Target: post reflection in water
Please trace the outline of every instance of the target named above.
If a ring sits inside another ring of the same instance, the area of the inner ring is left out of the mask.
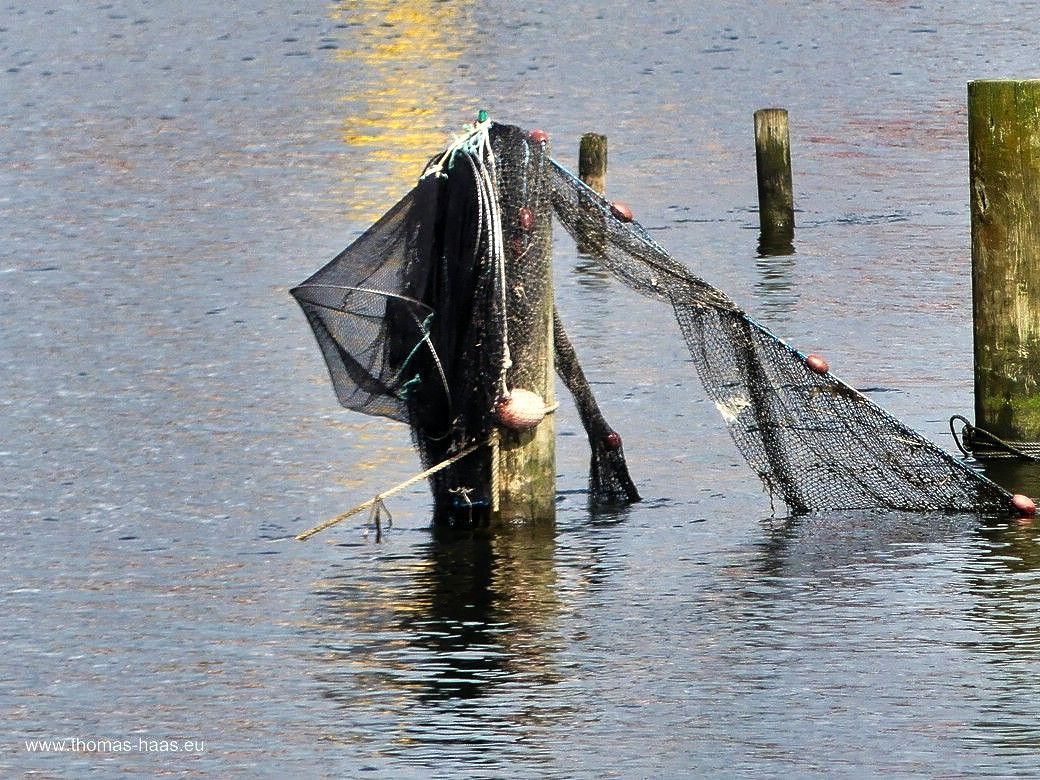
[[[406,550],[403,557],[388,549],[365,568],[337,575],[323,582],[315,592],[320,598],[316,642],[319,658],[315,675],[324,696],[339,702],[351,715],[333,726],[336,741],[371,744],[382,755],[398,746],[414,759],[418,748],[452,742],[451,757],[494,744],[501,760],[502,743],[525,745],[525,760],[531,760],[532,743],[563,714],[565,707],[552,693],[561,676],[554,663],[560,644],[557,621],[560,613],[554,558],[555,532],[551,525],[466,533],[437,530],[428,544]]]
[[[1040,528],[1033,519],[928,513],[886,513],[876,512],[790,518],[769,526],[754,568],[762,580],[744,572],[740,604],[778,627],[767,629],[781,646],[785,638],[782,627],[801,609],[815,614],[812,623],[827,627],[818,638],[839,655],[843,686],[851,688],[866,679],[865,690],[880,686],[870,668],[884,670],[884,677],[910,680],[912,689],[943,691],[934,703],[930,725],[918,719],[912,726],[923,734],[937,727],[967,755],[974,754],[970,765],[989,772],[1031,761],[1040,748]],[[1007,485],[1031,485],[1040,472],[1035,466],[1003,462],[996,470],[987,464],[986,471]],[[872,710],[884,710],[890,704],[867,699]],[[957,681],[946,679],[946,668],[960,669]],[[915,732],[900,729],[906,740],[911,741]],[[885,694],[898,703],[898,689]],[[902,717],[898,708],[892,708],[892,718]],[[964,656],[976,657],[966,665]]]
[[[754,293],[761,303],[764,316],[776,321],[785,321],[797,305],[799,296],[793,277],[796,263],[792,248],[790,252],[774,254],[760,254],[755,262],[759,277],[754,286]]]
[[[332,7],[332,19],[355,32],[355,48],[335,50],[336,59],[350,64],[356,75],[342,101],[341,140],[355,153],[347,157],[342,179],[349,183],[350,199],[348,218],[364,224],[375,220],[412,188],[426,162],[450,141],[447,132],[477,113],[475,104],[458,105],[457,100],[472,101],[458,96],[458,67],[461,54],[474,45],[472,38],[476,31],[471,0],[447,3],[434,0],[341,0]]]
[[[973,630],[972,639],[964,645],[984,661],[987,679],[985,685],[989,695],[980,703],[981,717],[974,722],[975,739],[996,757],[1035,756],[1040,748],[1040,532],[1034,518],[1017,518],[994,523],[980,531],[980,557],[965,566],[972,602],[966,616]],[[985,471],[1003,484],[1019,486],[1035,495],[1037,464],[1014,464],[1009,462],[996,469],[987,464]]]
[[[793,242],[793,231],[789,232],[780,231],[776,233],[764,232],[760,233],[757,249],[759,258],[778,257],[795,254],[795,248]]]

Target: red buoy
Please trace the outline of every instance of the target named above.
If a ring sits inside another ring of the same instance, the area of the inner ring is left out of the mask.
[[[818,374],[826,374],[829,370],[829,365],[823,357],[817,354],[811,354],[806,357],[806,366],[812,371]]]
[[[540,129],[535,129],[529,132],[528,137],[531,142],[541,144],[549,141],[549,135]]]
[[[1036,503],[1029,497],[1022,494],[1016,494],[1012,496],[1011,503],[1012,507],[1021,515],[1030,517],[1036,514]]]
[[[523,230],[529,230],[532,226],[534,222],[534,213],[528,207],[520,207],[518,214],[518,223]]]
[[[604,443],[609,450],[619,450],[622,444],[621,436],[615,431],[611,431],[604,437]]]
[[[633,221],[633,213],[630,207],[624,203],[619,201],[615,201],[610,204],[611,213],[615,216],[614,217],[622,222],[629,223]]]

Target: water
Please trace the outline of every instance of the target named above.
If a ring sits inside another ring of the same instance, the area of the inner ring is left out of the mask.
[[[838,374],[947,447],[946,419],[972,409],[965,85],[969,79],[1034,76],[1038,10],[1026,4],[739,4],[695,9],[673,0],[610,5],[490,2],[254,2],[15,2],[0,13],[0,370],[0,615],[0,767],[6,775],[419,776],[1025,776],[1040,772],[1039,544],[1035,526],[946,516],[845,513],[791,520],[774,513],[705,400],[669,313],[590,272],[561,235],[557,252],[559,306],[607,415],[621,431],[644,502],[614,515],[588,515],[583,432],[569,403],[559,410],[559,511],[556,526],[453,539],[431,534],[427,490],[420,485],[391,501],[395,522],[379,542],[359,519],[299,545],[290,536],[413,474],[417,465],[404,427],[338,410],[310,333],[286,291],[346,244],[407,189],[420,164],[482,106],[499,119],[549,131],[559,160],[573,165],[579,134],[594,129],[611,138],[610,190],[681,259],[802,350],[823,352]],[[758,257],[751,113],[773,103],[790,109],[798,228],[794,256]],[[26,739],[201,740],[205,749],[177,755],[138,749],[29,752]]]

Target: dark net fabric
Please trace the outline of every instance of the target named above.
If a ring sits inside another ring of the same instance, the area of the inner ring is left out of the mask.
[[[434,181],[423,181],[348,248],[290,292],[305,313],[324,356],[339,401],[346,408],[403,421],[408,419],[405,387],[414,375],[413,352],[422,339],[433,309],[421,300],[430,271],[425,259],[432,231],[423,227],[432,224],[440,189]]]
[[[546,143],[512,126],[491,124],[482,142],[479,137],[433,160],[427,176],[366,233],[292,292],[306,315],[325,358],[338,399],[346,408],[408,422],[425,468],[439,464],[473,444],[489,441],[494,427],[496,402],[513,389],[551,385],[552,378],[540,374],[548,362],[534,351],[553,331],[551,248],[552,237],[551,164]],[[483,447],[430,478],[438,518],[475,518],[490,508],[492,450]],[[583,404],[592,397],[571,350],[567,386],[587,390],[578,401],[585,425],[594,425],[594,480],[597,500],[638,499],[619,451],[602,452],[609,425]],[[609,475],[617,468],[624,473],[622,481]],[[512,432],[501,431],[505,442]]]
[[[598,506],[640,501],[640,497],[628,471],[620,436],[607,422],[602,413],[577,358],[576,353],[558,315],[554,314],[555,361],[558,374],[573,397],[589,441],[591,452],[589,479],[590,502]]]
[[[627,223],[615,216],[610,205],[563,168],[554,165],[554,207],[561,222],[583,246],[593,246],[590,255],[630,287],[646,295],[669,301],[705,388],[725,420],[737,446],[773,496],[781,498],[792,512],[876,507],[902,510],[1007,511],[1011,497],[1005,490],[916,433],[830,373],[820,374],[809,368],[806,358],[752,320],[722,293],[696,277],[668,255],[637,223]]]
[[[438,464],[469,447],[493,439],[496,402],[515,388],[543,387],[545,360],[533,352],[548,330],[554,334],[557,371],[573,396],[591,445],[590,498],[595,503],[638,501],[618,435],[603,418],[571,344],[551,306],[551,224],[553,211],[584,252],[634,290],[670,304],[703,384],[725,420],[737,446],[768,489],[794,512],[877,507],[908,510],[999,511],[1008,508],[1010,494],[898,421],[830,373],[814,373],[803,356],[749,318],[729,298],[678,263],[639,226],[550,159],[547,142],[515,127],[486,123],[435,159],[416,187],[353,244],[291,292],[304,310],[325,358],[338,399],[346,408],[408,422],[425,468]],[[429,479],[437,504],[435,516],[471,516],[490,507],[493,478],[492,448],[482,447]]]

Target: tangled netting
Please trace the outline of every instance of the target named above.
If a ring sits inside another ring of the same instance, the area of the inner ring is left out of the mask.
[[[552,376],[545,376],[546,356],[535,353],[554,331],[557,361],[566,385],[573,391],[593,449],[591,492],[596,501],[637,501],[617,436],[605,422],[551,306],[552,166],[546,143],[511,126],[483,122],[431,162],[416,187],[361,237],[292,292],[308,318],[326,360],[339,401],[346,408],[408,422],[425,468],[433,467],[474,444],[489,441],[496,426],[496,405],[516,388],[551,387]],[[492,504],[492,448],[482,448],[430,477],[438,517],[469,515]]]
[[[539,307],[548,286],[552,212],[585,252],[633,290],[670,304],[704,386],[723,417],[736,444],[772,496],[781,498],[792,512],[873,507],[906,510],[997,511],[1008,508],[1011,494],[906,426],[750,318],[725,295],[680,265],[639,225],[550,158],[544,135],[486,121],[432,162],[417,186],[350,247],[292,291],[306,314],[324,354],[340,402],[348,408],[408,422],[425,465],[430,466],[491,435],[497,402],[514,388],[531,386],[531,356],[525,353],[535,329],[553,328],[557,369],[576,404],[591,445],[590,496],[594,502],[638,501],[617,435],[602,416],[558,316]],[[431,478],[433,493],[446,511],[489,501],[492,461],[487,451],[462,460]]]

